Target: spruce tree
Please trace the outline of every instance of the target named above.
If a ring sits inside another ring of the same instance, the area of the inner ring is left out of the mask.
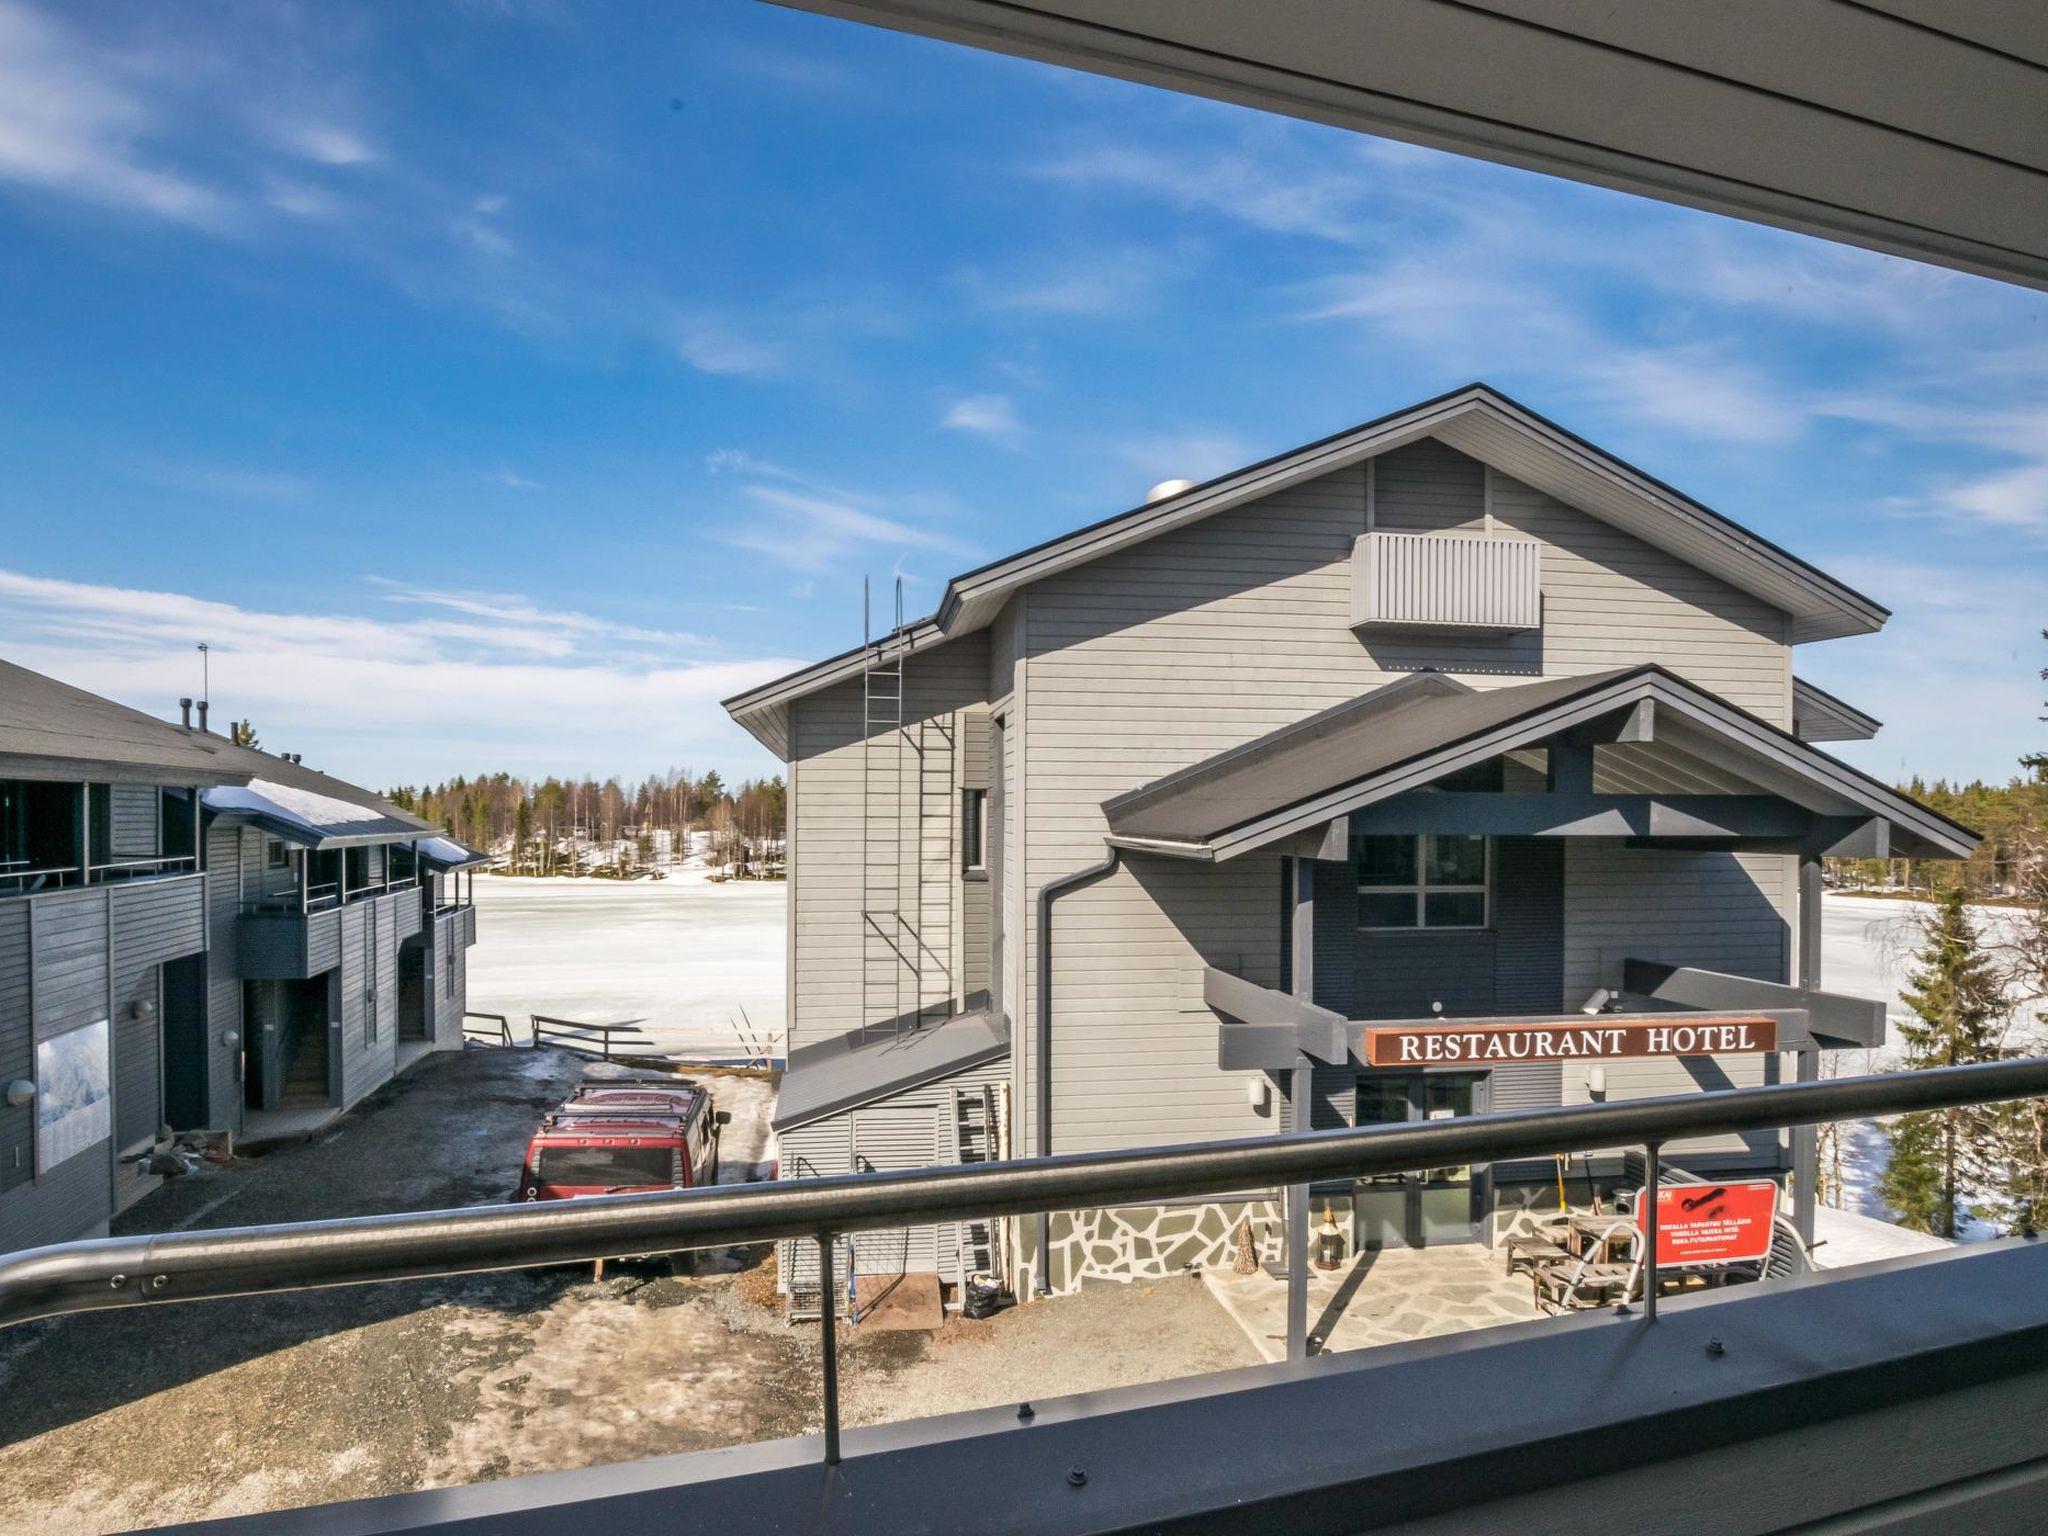
[[[1959,883],[1943,895],[1929,924],[1926,941],[1904,997],[1917,1022],[1902,1022],[1903,1070],[1917,1070],[1995,1060],[2004,1056],[2002,991],[1965,904],[1965,892]],[[1968,1192],[1986,1181],[1999,1182],[1998,1128],[1993,1113],[1982,1106],[1904,1114],[1888,1128],[1892,1153],[1881,1187],[1884,1198],[1905,1226],[1950,1239],[1959,1236]]]

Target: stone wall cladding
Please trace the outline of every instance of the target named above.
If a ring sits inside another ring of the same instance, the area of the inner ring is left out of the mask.
[[[1095,1279],[1125,1281],[1164,1278],[1206,1268],[1228,1269],[1233,1261],[1232,1235],[1240,1219],[1249,1216],[1260,1261],[1275,1264],[1284,1258],[1285,1228],[1283,1207],[1278,1197],[1216,1203],[1102,1208],[1053,1215],[1051,1222],[1050,1278],[1055,1293],[1068,1293]]]

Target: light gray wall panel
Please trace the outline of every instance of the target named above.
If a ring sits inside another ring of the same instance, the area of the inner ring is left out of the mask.
[[[0,1082],[33,1077],[31,1012],[32,989],[29,940],[30,902],[18,899],[0,900]],[[0,1099],[0,1195],[33,1177],[33,1104],[10,1106]]]
[[[209,1123],[213,1128],[239,1130],[243,1119],[240,1046],[229,1044],[229,1036],[240,1038],[244,1031],[242,987],[237,966],[237,931],[245,867],[243,861],[244,828],[216,821],[207,828],[206,838],[209,965],[207,979],[208,1021],[208,1079]],[[256,834],[249,833],[246,840],[256,841]]]
[[[110,852],[114,860],[153,857],[159,853],[160,835],[159,789],[152,785],[114,783],[109,786]]]

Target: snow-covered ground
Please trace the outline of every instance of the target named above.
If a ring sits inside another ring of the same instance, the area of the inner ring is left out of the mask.
[[[468,959],[468,1007],[509,1015],[520,1030],[531,1013],[599,1023],[633,1022],[653,1040],[653,1053],[684,1059],[728,1059],[752,1054],[735,1025],[743,1010],[758,1041],[774,1036],[776,1055],[783,1054],[786,883],[778,882],[709,882],[700,868],[679,868],[661,881],[502,877],[479,873],[475,881],[478,940]]]

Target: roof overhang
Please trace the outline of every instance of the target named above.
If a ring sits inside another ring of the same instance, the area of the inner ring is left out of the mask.
[[[1804,742],[1871,740],[1881,728],[1881,721],[1803,679],[1795,677],[1793,681],[1794,734]]]
[[[1905,856],[1964,858],[1978,845],[1976,833],[1662,668],[1645,667],[1478,692],[1435,674],[1420,674],[1103,802],[1111,844],[1128,850],[1215,861],[1281,845],[1311,857],[1342,857],[1332,827],[1600,836],[1837,852],[1881,851]],[[1431,789],[1444,776],[1534,745],[1642,742],[1651,736],[1680,742],[1689,759],[1722,766],[1756,793],[1597,795],[1589,787],[1536,794],[1453,793]]]
[[[934,615],[914,621],[885,643],[912,655],[991,624],[1011,597],[1030,584],[1430,436],[1672,554],[1789,614],[1795,643],[1877,631],[1890,615],[1883,606],[1712,510],[1483,384],[1473,384],[1123,513],[951,579]],[[876,647],[864,645],[724,700],[727,711],[774,752],[788,757],[787,706],[798,698],[859,676]]]
[[[1373,5],[1331,5],[1328,0],[1265,0],[1253,7],[1220,0],[782,0],[778,3],[1461,153],[2043,288],[2048,283],[2048,13],[2038,6],[1902,0],[1761,6],[1507,4],[1505,0],[1385,0]]]
[[[209,790],[201,797],[206,810],[217,818],[245,821],[297,846],[320,851],[414,841],[437,835],[437,829],[404,815],[389,815],[382,807],[349,804],[363,814],[339,820],[317,820],[287,800],[274,799],[264,791],[273,787],[261,780]]]
[[[794,1051],[779,1086],[773,1128],[783,1133],[1005,1057],[1011,1048],[1008,1017],[995,1011],[957,1015],[938,1024],[875,1040],[864,1040],[856,1032]]]
[[[470,868],[488,863],[491,856],[477,851],[446,835],[420,837],[417,846],[420,861],[430,867],[445,871]]]

